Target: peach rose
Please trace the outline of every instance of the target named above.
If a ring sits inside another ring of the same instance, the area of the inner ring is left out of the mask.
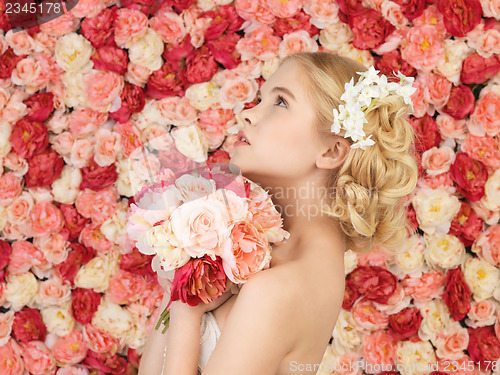
[[[10,310],[5,313],[0,313],[0,346],[6,345],[11,336],[12,326],[14,318],[14,311]]]
[[[110,280],[108,288],[106,292],[108,295],[110,301],[117,304],[127,304],[138,300],[148,287],[146,280],[140,276],[120,269]]]
[[[416,18],[412,21],[414,26],[423,26],[427,25],[433,27],[437,33],[437,37],[441,40],[446,37],[447,31],[444,22],[443,16],[438,9],[436,5],[432,4],[427,6],[424,11],[420,16]]]
[[[246,20],[254,20],[266,25],[272,24],[276,18],[267,5],[267,1],[265,0],[251,1],[253,0],[236,0],[234,5],[239,16]]]
[[[76,18],[84,18],[93,17],[97,16],[100,12],[106,8],[106,6],[103,0],[79,0],[76,4],[70,11]]]
[[[94,159],[99,166],[103,167],[108,166],[114,163],[118,154],[120,150],[120,144],[121,138],[120,134],[109,130],[105,128],[101,128],[96,132],[96,137],[95,152]]]
[[[338,12],[339,8],[337,3],[331,0],[327,1],[319,0],[315,0],[309,1],[303,3],[303,9],[305,13],[311,16],[309,22],[313,25],[320,29],[324,29],[330,24],[338,22]]]
[[[23,31],[13,32],[13,30],[10,30],[5,33],[5,40],[9,46],[13,49],[14,53],[19,56],[22,55],[28,55],[32,53],[36,45],[34,40],[27,31],[21,30]]]
[[[136,9],[124,8],[119,8],[116,13],[116,17],[114,21],[114,31],[115,41],[118,46],[122,48],[128,48],[128,44],[134,39],[137,39],[146,33],[148,25],[148,17],[142,12]]]
[[[402,50],[402,57],[411,65],[425,73],[429,73],[437,67],[438,63],[444,59],[445,51],[440,39],[435,28],[431,26],[425,25],[426,26],[417,27],[410,29],[408,33],[408,42]]]
[[[76,168],[82,168],[88,165],[89,160],[93,157],[94,151],[94,144],[92,139],[83,138],[85,139],[79,139],[75,140],[72,146],[68,161],[66,162]]]
[[[35,264],[36,259],[43,260],[43,255],[40,250],[35,247],[32,243],[24,240],[12,242],[12,252],[10,257],[10,261],[8,267],[8,271],[13,274],[20,274],[29,271],[31,267]]]
[[[314,52],[318,51],[318,45],[316,41],[312,38],[306,30],[301,30],[286,34],[285,34],[279,46],[279,57],[283,58],[288,55],[295,53],[302,52]]]
[[[43,255],[48,261],[54,265],[61,263],[67,258],[68,254],[68,250],[67,250],[69,243],[65,238],[62,233],[53,233],[42,236],[33,238],[33,244],[42,251]]]
[[[363,337],[362,344],[363,357],[369,365],[365,370],[368,373],[373,373],[375,364],[382,366],[389,367],[394,365],[396,350],[396,341],[389,332],[381,330],[373,332]]]
[[[466,120],[456,120],[452,117],[446,114],[441,114],[437,116],[436,121],[437,126],[440,133],[445,139],[447,138],[464,139],[466,135]]]
[[[479,55],[485,58],[488,58],[496,54],[500,54],[500,30],[493,28],[488,29],[484,31],[484,23],[479,23],[475,28],[466,35],[469,45],[476,50]]]
[[[39,62],[35,60],[33,56],[29,56],[18,62],[11,75],[12,82],[19,86],[27,86],[28,90],[26,92],[33,93],[38,90],[32,88],[37,85],[34,84],[39,78],[42,70]]]
[[[87,354],[88,348],[85,341],[82,331],[77,329],[73,329],[70,333],[64,336],[59,338],[52,349],[53,354],[57,361],[59,366],[72,365],[77,364],[85,358]]]
[[[435,73],[431,73],[428,75],[424,76],[426,81],[426,89],[424,92],[424,98],[430,103],[434,105],[436,109],[442,108],[448,101],[453,84],[445,77]]]
[[[496,322],[496,312],[498,305],[495,301],[488,299],[487,300],[477,301],[471,301],[471,308],[468,313],[468,317],[465,322],[469,326],[474,328],[492,325]]]
[[[113,242],[109,241],[102,233],[100,229],[100,224],[93,223],[86,226],[80,233],[79,238],[79,242],[87,247],[91,247],[96,250],[98,255],[102,255],[107,253],[111,250],[113,246]]]
[[[12,151],[3,159],[4,167],[10,169],[16,176],[20,177],[24,176],[27,172],[29,167],[28,161],[20,156]]]
[[[384,0],[381,5],[380,9],[382,16],[390,22],[394,26],[398,29],[405,27],[409,22],[407,18],[403,13],[399,4],[388,0]]]
[[[461,146],[461,150],[465,152],[473,159],[481,161],[482,163],[486,165],[488,169],[497,170],[500,166],[500,151],[494,138],[487,135],[481,137],[475,136],[469,133],[466,137],[464,142]]]
[[[8,343],[0,347],[0,373],[3,375],[16,375],[23,374],[26,372],[24,362],[21,356],[22,351],[18,343],[14,339],[10,339]]]
[[[300,10],[302,8],[303,2],[302,0],[290,0],[285,2],[280,0],[267,0],[266,4],[268,8],[276,17],[283,18],[287,18],[295,16]]]
[[[33,198],[31,196],[28,192],[22,192],[18,197],[14,199],[12,203],[7,207],[7,216],[9,221],[15,224],[21,224],[28,220],[30,212],[34,204]]]
[[[69,128],[71,135],[75,136],[85,136],[89,134],[94,133],[98,128],[105,123],[108,118],[108,114],[95,111],[91,109],[87,108],[81,109],[75,109],[70,113],[69,118]]]
[[[471,206],[471,207],[485,223],[489,225],[493,225],[497,224],[500,220],[500,212],[496,211],[492,211],[484,205],[484,203],[482,199],[476,202],[469,202]]]
[[[56,362],[54,356],[50,350],[43,341],[34,340],[26,343],[22,344],[22,354],[25,366],[29,373],[35,375],[45,375],[52,374],[56,367]]]
[[[112,112],[118,110],[121,105],[121,101],[120,94],[122,93],[124,86],[124,78],[120,74],[110,71],[97,70],[93,69],[93,70],[85,74],[83,80],[85,88],[84,89],[87,95],[87,101],[88,107],[96,111],[103,112],[107,111]],[[124,9],[127,8],[120,8],[117,12]]]
[[[445,358],[451,360],[456,360],[465,355],[463,351],[467,348],[469,341],[469,335],[466,328],[461,327],[460,324],[454,324],[447,332],[443,334],[443,337],[438,337],[436,342],[437,346],[436,355],[441,358]]]
[[[424,116],[428,112],[429,108],[429,104],[424,96],[426,90],[427,90],[426,86],[426,82],[424,78],[420,78],[422,77],[418,75],[414,82],[413,86],[416,90],[411,97],[412,102],[414,111],[413,114],[415,117],[420,118]]]
[[[239,112],[243,109],[245,103],[253,101],[256,95],[259,86],[255,80],[250,80],[244,77],[238,77],[234,79],[227,80],[221,88],[220,95],[220,107],[227,109],[234,109],[234,111]]]
[[[71,284],[67,282],[56,276],[53,276],[47,280],[39,282],[38,290],[35,299],[41,306],[46,307],[52,305],[59,305],[71,298]]]
[[[58,39],[54,36],[49,34],[44,31],[40,31],[33,35],[33,36],[38,48],[44,51],[42,52],[44,53],[49,51],[53,51],[54,48],[57,40]]]
[[[41,236],[52,233],[59,232],[63,228],[64,224],[64,220],[62,215],[59,209],[54,205],[50,202],[46,201],[40,201],[34,205],[30,213],[30,217],[32,221],[31,228],[35,237]]]
[[[55,151],[61,155],[66,155],[70,154],[74,144],[75,140],[73,136],[70,132],[65,131],[60,134],[56,135],[49,135],[49,141]]]
[[[121,146],[120,148],[122,153],[127,157],[131,155],[132,153],[143,145],[141,135],[137,127],[131,122],[124,122],[126,123],[117,124],[113,129],[114,132],[120,135]],[[163,128],[166,134],[167,132],[165,128]]]
[[[468,126],[470,133],[480,137],[486,134],[491,137],[494,137],[500,133],[500,95],[495,92],[491,91],[480,98],[476,104],[474,112],[471,116]]]
[[[129,61],[127,68],[127,72],[124,77],[127,81],[138,86],[143,87],[146,83],[148,79],[152,72],[149,68],[143,66]]]
[[[451,164],[453,164],[455,160],[455,153],[452,148],[446,146],[438,148],[434,147],[424,152],[422,156],[422,167],[426,170],[428,175],[435,176],[447,172],[450,168]]]
[[[45,32],[50,35],[58,37],[67,34],[71,32],[75,32],[78,28],[80,24],[80,20],[72,15],[70,11],[48,22],[42,23],[40,26],[40,30]]]
[[[11,204],[13,200],[21,194],[23,188],[22,184],[22,179],[14,174],[13,172],[5,172],[0,178],[0,206],[7,206]]]
[[[423,303],[440,297],[444,290],[444,284],[445,276],[442,271],[432,270],[419,277],[414,277],[406,276],[402,281],[403,286],[406,295],[411,295],[417,303]]]
[[[275,35],[271,27],[267,25],[263,25],[255,28],[246,36],[238,41],[236,45],[236,49],[241,55],[242,60],[248,60],[253,57],[257,58],[264,61],[273,58],[277,56],[281,39],[280,37]]]
[[[115,188],[113,186],[94,192],[93,190],[87,189],[80,191],[75,202],[75,206],[81,215],[86,218],[91,218],[94,224],[101,224],[113,215],[116,209],[116,202],[118,198],[118,193]]]
[[[490,225],[487,230],[482,232],[476,239],[472,246],[471,250],[475,253],[481,258],[496,266],[500,266],[500,224]]]
[[[357,328],[360,330],[367,330],[371,331],[388,328],[388,315],[385,313],[378,310],[375,305],[373,301],[365,299],[358,299],[353,306],[352,311],[352,316]]]
[[[149,20],[149,24],[152,29],[157,32],[165,43],[172,43],[174,44],[182,41],[187,33],[183,20],[180,15],[165,8],[158,12]]]
[[[498,19],[500,18],[500,3],[496,0],[480,0],[484,16],[485,17],[492,17]]]
[[[89,370],[85,367],[81,365],[77,365],[75,366],[68,366],[62,367],[58,369],[56,375],[89,375]]]
[[[163,98],[157,102],[158,106],[161,113],[169,123],[171,123],[176,126],[185,126],[189,125],[197,120],[198,116],[196,108],[194,108],[186,97],[181,98],[177,96]]]
[[[456,190],[450,171],[436,175],[431,175],[428,173],[417,181],[417,187],[420,189],[432,189],[434,190],[440,188],[444,189],[447,192],[452,195],[456,193]]]
[[[108,352],[114,354],[120,348],[120,344],[118,339],[114,337],[110,334],[104,331],[97,329],[91,323],[84,325],[83,334],[84,339],[89,349],[97,353],[104,353]]]

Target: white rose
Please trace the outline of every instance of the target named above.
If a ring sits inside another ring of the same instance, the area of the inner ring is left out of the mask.
[[[130,170],[129,165],[128,159],[119,159],[117,163],[117,179],[115,183],[117,188],[118,193],[122,196],[131,197],[137,193],[141,189],[145,182],[137,176],[137,174]]]
[[[216,186],[214,181],[205,178],[200,176],[199,177],[186,174],[180,177],[175,181],[175,185],[177,188],[177,198],[185,202],[191,201],[208,195],[216,190]]]
[[[466,253],[464,244],[454,235],[446,234],[442,235],[426,235],[424,236],[426,244],[425,258],[427,263],[430,267],[442,270],[442,271],[454,268],[464,262]]]
[[[173,129],[171,132],[172,137],[174,138],[177,149],[184,155],[196,162],[201,163],[207,160],[208,154],[208,145],[204,138],[203,132],[201,130],[196,124]]]
[[[126,218],[128,207],[128,202],[126,199],[122,199],[122,200],[118,202],[114,215],[102,223],[100,229],[101,233],[109,240],[118,245],[122,248],[126,247],[127,238],[126,237]]]
[[[415,209],[417,220],[421,229],[427,234],[446,234],[450,230],[451,222],[460,209],[461,204],[458,198],[449,194],[446,190],[439,188],[437,189],[420,189],[415,195],[412,200],[413,206]]]
[[[97,310],[92,319],[92,325],[98,329],[109,333],[114,337],[125,340],[129,339],[130,335],[133,334],[135,325],[133,317],[128,310],[110,301],[105,297],[103,297]]]
[[[481,301],[493,296],[496,288],[500,281],[500,270],[486,261],[475,257],[469,257],[464,264],[464,277],[472,292],[475,301]]]
[[[213,82],[204,82],[191,85],[187,88],[185,93],[185,97],[189,99],[191,105],[197,109],[203,111],[208,109],[218,102],[220,95],[220,87],[216,86]]]
[[[400,250],[394,256],[394,263],[395,261],[394,269],[391,268],[391,272],[395,273],[399,277],[403,278],[407,274],[414,276],[419,277],[425,269],[424,257],[425,245],[423,237],[417,233],[415,233],[404,242]]]
[[[482,198],[483,204],[486,208],[492,211],[500,211],[500,169],[497,169],[488,179],[485,184],[485,194]]]
[[[68,107],[88,107],[88,96],[84,88],[84,74],[87,71],[80,71],[76,72],[71,72],[65,73],[61,75],[61,79],[66,87],[63,98],[64,104]]]
[[[356,253],[350,249],[348,249],[344,254],[345,274],[346,275],[347,275],[355,269],[358,265],[358,257]]]
[[[131,117],[133,122],[140,131],[151,125],[158,125],[167,126],[169,125],[168,120],[164,118],[158,106],[158,100],[152,99],[147,100],[143,109],[141,112],[135,113]]]
[[[475,51],[467,45],[464,41],[460,40],[445,39],[442,43],[445,51],[445,57],[438,65],[436,69],[438,73],[444,76],[457,86],[460,82],[460,74],[462,67],[463,60]]]
[[[129,54],[129,58],[131,62],[149,69],[155,71],[161,68],[163,64],[162,55],[164,48],[164,44],[159,34],[154,30],[147,26],[146,32],[139,38],[135,41],[131,42],[131,45],[128,50]]]
[[[371,53],[367,50],[360,50],[355,47],[350,43],[345,45],[344,45],[338,50],[338,54],[341,56],[350,58],[361,63],[366,66],[375,66],[375,61]]]
[[[12,127],[7,121],[1,121],[0,124],[0,158],[3,158],[8,155],[11,150],[10,135],[11,135]]]
[[[351,313],[343,309],[341,309],[332,335],[333,341],[332,345],[335,352],[341,355],[350,352],[356,351],[360,347],[363,333],[355,328],[357,326],[353,320]]]
[[[75,286],[82,288],[93,289],[97,292],[104,292],[108,287],[111,276],[117,271],[118,265],[110,258],[109,253],[105,255],[95,257],[86,264],[80,268],[76,275],[74,280]]]
[[[74,32],[72,32],[57,38],[54,51],[56,61],[61,68],[67,72],[76,72],[89,69],[93,67],[93,62],[90,60],[95,51],[95,50],[91,43],[83,36]]]
[[[225,208],[226,214],[228,217],[228,224],[245,220],[250,221],[252,220],[252,216],[248,209],[248,202],[246,198],[242,198],[233,191],[228,189],[226,190],[218,189],[214,193],[207,195],[207,199],[212,199],[217,200],[222,203]]]
[[[51,306],[41,309],[40,313],[49,333],[55,334],[59,336],[64,336],[70,333],[73,329],[75,325],[75,321],[72,315],[71,308],[71,301],[67,301],[60,306]]]
[[[25,306],[29,306],[33,304],[38,288],[38,283],[33,273],[29,272],[17,274],[9,274],[6,280],[7,284],[4,292],[6,301],[11,309],[16,312],[20,310]]]
[[[427,341],[414,342],[408,341],[398,341],[397,345],[395,362],[398,370],[401,375],[410,375],[429,374],[429,365],[436,363],[436,357],[431,343]]]
[[[455,322],[451,316],[448,308],[442,300],[434,299],[419,305],[420,312],[423,318],[418,332],[419,338],[425,341],[430,340],[435,346],[437,337],[441,334],[446,334]]]
[[[55,201],[65,204],[73,204],[80,189],[79,188],[82,181],[82,177],[81,172],[79,168],[74,168],[69,165],[65,165],[62,170],[61,174],[52,184],[52,192]]]
[[[351,42],[354,38],[354,34],[351,30],[348,25],[342,22],[330,23],[326,28],[325,28],[320,31],[319,40],[320,44],[325,48],[334,52],[338,51],[345,45]]]

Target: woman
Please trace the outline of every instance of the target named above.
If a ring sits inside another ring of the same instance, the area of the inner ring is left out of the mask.
[[[203,375],[235,374],[248,375],[316,374],[331,336],[344,298],[344,253],[348,248],[364,253],[377,245],[393,250],[405,237],[407,228],[406,214],[401,201],[416,185],[418,171],[413,155],[414,129],[404,120],[408,110],[402,98],[394,95],[375,102],[367,114],[363,130],[376,144],[364,149],[352,148],[352,139],[346,138],[344,129],[336,135],[332,133],[333,109],[339,109],[345,84],[353,78],[356,83],[360,73],[368,69],[352,60],[324,52],[293,54],[282,60],[279,67],[259,90],[257,105],[240,113],[244,126],[240,135],[248,142],[235,144],[231,162],[238,166],[244,176],[258,183],[272,194],[274,202],[283,216],[283,228],[291,234],[287,243],[273,249],[271,267],[251,277],[236,295],[227,292],[211,303],[191,307],[176,300],[171,306],[169,329],[165,335],[153,330],[142,356],[139,374],[197,375],[200,353],[209,358],[206,366],[200,365]],[[206,341],[200,346],[200,329],[205,336],[211,333],[215,336],[211,344]],[[170,297],[167,292],[160,308],[165,307]],[[163,351],[167,348],[164,362]]]

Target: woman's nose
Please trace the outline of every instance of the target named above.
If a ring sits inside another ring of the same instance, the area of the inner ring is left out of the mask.
[[[244,126],[249,125],[254,125],[254,122],[251,117],[248,109],[246,110],[245,110],[240,113],[240,117]]]

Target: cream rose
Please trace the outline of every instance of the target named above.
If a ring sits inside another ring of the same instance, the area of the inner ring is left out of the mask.
[[[176,128],[171,131],[171,134],[174,139],[177,149],[184,155],[196,162],[201,163],[207,160],[208,154],[208,145],[205,139],[202,130],[195,124],[187,126]]]
[[[114,215],[102,223],[100,229],[101,233],[109,240],[118,245],[122,248],[126,247],[127,240],[126,235],[126,225],[127,219],[126,219],[128,208],[128,202],[126,199],[122,199],[122,200],[118,202]]]
[[[500,169],[497,169],[488,179],[485,184],[485,194],[482,198],[483,204],[486,208],[492,211],[500,211]]]
[[[220,87],[216,86],[213,82],[204,82],[202,83],[194,84],[188,87],[185,93],[185,97],[189,99],[191,105],[197,109],[201,111],[205,111],[211,107],[219,101],[220,93]]]
[[[464,244],[454,235],[445,234],[443,235],[426,235],[424,236],[426,244],[425,258],[427,263],[430,267],[442,270],[446,270],[454,268],[464,262],[466,253]]]
[[[469,47],[465,41],[459,40],[445,39],[442,43],[445,53],[445,58],[440,61],[436,69],[438,73],[446,77],[450,81],[456,85],[460,84],[460,73],[462,68],[463,60],[473,53],[473,49]]]
[[[299,52],[318,52],[318,45],[316,41],[309,34],[306,30],[299,30],[284,35],[282,40],[279,45],[279,57],[282,58],[291,54]]]
[[[139,130],[143,130],[151,125],[160,125],[167,126],[169,125],[168,120],[164,118],[160,109],[159,109],[157,100],[151,99],[146,101],[145,105],[142,111],[138,113],[132,114],[132,122]]]
[[[38,284],[36,278],[33,273],[29,272],[17,274],[9,274],[6,279],[7,283],[4,293],[6,301],[11,309],[16,312],[20,310],[25,306],[30,306],[34,303],[36,294],[38,289]]]
[[[75,325],[75,321],[72,315],[71,310],[71,301],[68,301],[59,306],[51,306],[41,309],[40,313],[49,333],[55,334],[59,336],[64,336],[70,333],[73,329]]]
[[[356,329],[356,325],[352,317],[351,313],[343,309],[341,309],[332,335],[333,339],[332,345],[335,352],[342,355],[346,353],[355,351],[359,349],[361,344],[363,333]]]
[[[12,127],[7,121],[0,121],[0,158],[3,158],[8,155],[8,154],[11,150],[10,135],[11,135]]]
[[[175,185],[177,188],[177,195],[178,199],[184,202],[195,200],[202,197],[206,196],[212,193],[216,190],[216,186],[214,180],[209,180],[203,177],[198,177],[186,174],[182,176],[175,181]]]
[[[400,251],[399,251],[394,255],[395,269],[390,270],[399,277],[403,278],[407,274],[415,276],[420,276],[425,269],[424,257],[425,247],[424,238],[416,232],[404,242]]]
[[[429,374],[429,364],[434,364],[436,361],[436,357],[431,343],[427,341],[414,342],[408,341],[398,341],[396,351],[395,363],[398,370],[401,375],[412,375]]]
[[[68,107],[88,107],[88,96],[85,89],[84,78],[84,74],[87,70],[83,71],[65,73],[61,75],[61,79],[66,87],[63,98],[64,100],[64,104]]]
[[[140,65],[149,69],[155,71],[161,68],[163,63],[162,56],[164,49],[164,44],[159,34],[154,30],[149,27],[147,27],[144,34],[136,40],[132,42],[128,50],[130,61],[135,64]]]
[[[446,190],[439,188],[437,189],[420,189],[415,195],[412,200],[413,206],[415,208],[417,220],[421,229],[427,234],[446,234],[450,230],[451,222],[460,209],[461,204],[458,198],[449,194]]]
[[[320,32],[319,41],[323,47],[334,52],[339,51],[342,47],[350,42],[354,39],[354,34],[351,30],[348,25],[342,22],[330,23],[326,28],[323,28]]]
[[[423,319],[419,328],[418,334],[420,339],[425,341],[430,340],[435,346],[437,337],[443,334],[447,334],[450,329],[455,322],[451,316],[448,308],[442,300],[434,299],[420,305],[419,308]]]
[[[144,184],[144,181],[137,176],[137,174],[130,170],[129,162],[128,159],[119,159],[117,163],[117,181],[115,182],[118,193],[122,196],[131,197],[137,193],[141,188]]]
[[[133,317],[129,311],[110,301],[105,297],[103,297],[97,310],[92,319],[92,324],[95,328],[108,333],[117,338],[124,340],[128,340],[134,332],[135,326]]]
[[[500,283],[500,270],[486,261],[475,257],[469,257],[464,263],[464,277],[472,292],[475,301],[481,301],[491,297]]]
[[[54,51],[56,61],[61,68],[68,72],[88,71],[93,67],[93,63],[90,59],[93,54],[94,54],[95,50],[91,43],[83,36],[74,32],[72,32],[62,36],[57,39]]]
[[[55,201],[65,204],[73,204],[80,190],[79,188],[82,181],[81,169],[77,168],[74,168],[69,165],[65,165],[62,170],[61,174],[52,184],[52,192]]]
[[[363,64],[366,66],[370,66],[375,65],[375,61],[370,51],[366,50],[360,50],[356,48],[351,43],[343,45],[338,51],[338,54],[341,56],[350,58]]]
[[[39,306],[46,307],[53,305],[60,305],[65,302],[71,300],[71,285],[69,282],[65,281],[58,277],[53,276],[47,280],[39,282],[39,285],[35,300]]]
[[[264,61],[262,65],[261,72],[262,77],[266,80],[276,71],[279,65],[280,60],[278,57],[274,57]]]
[[[350,249],[348,249],[344,254],[345,275],[347,275],[355,269],[358,265],[358,257],[356,253]]]
[[[75,277],[74,281],[76,286],[82,288],[94,289],[97,292],[104,292],[108,287],[110,278],[118,270],[118,264],[107,254],[102,256],[98,256],[92,259],[86,264],[80,268]]]

